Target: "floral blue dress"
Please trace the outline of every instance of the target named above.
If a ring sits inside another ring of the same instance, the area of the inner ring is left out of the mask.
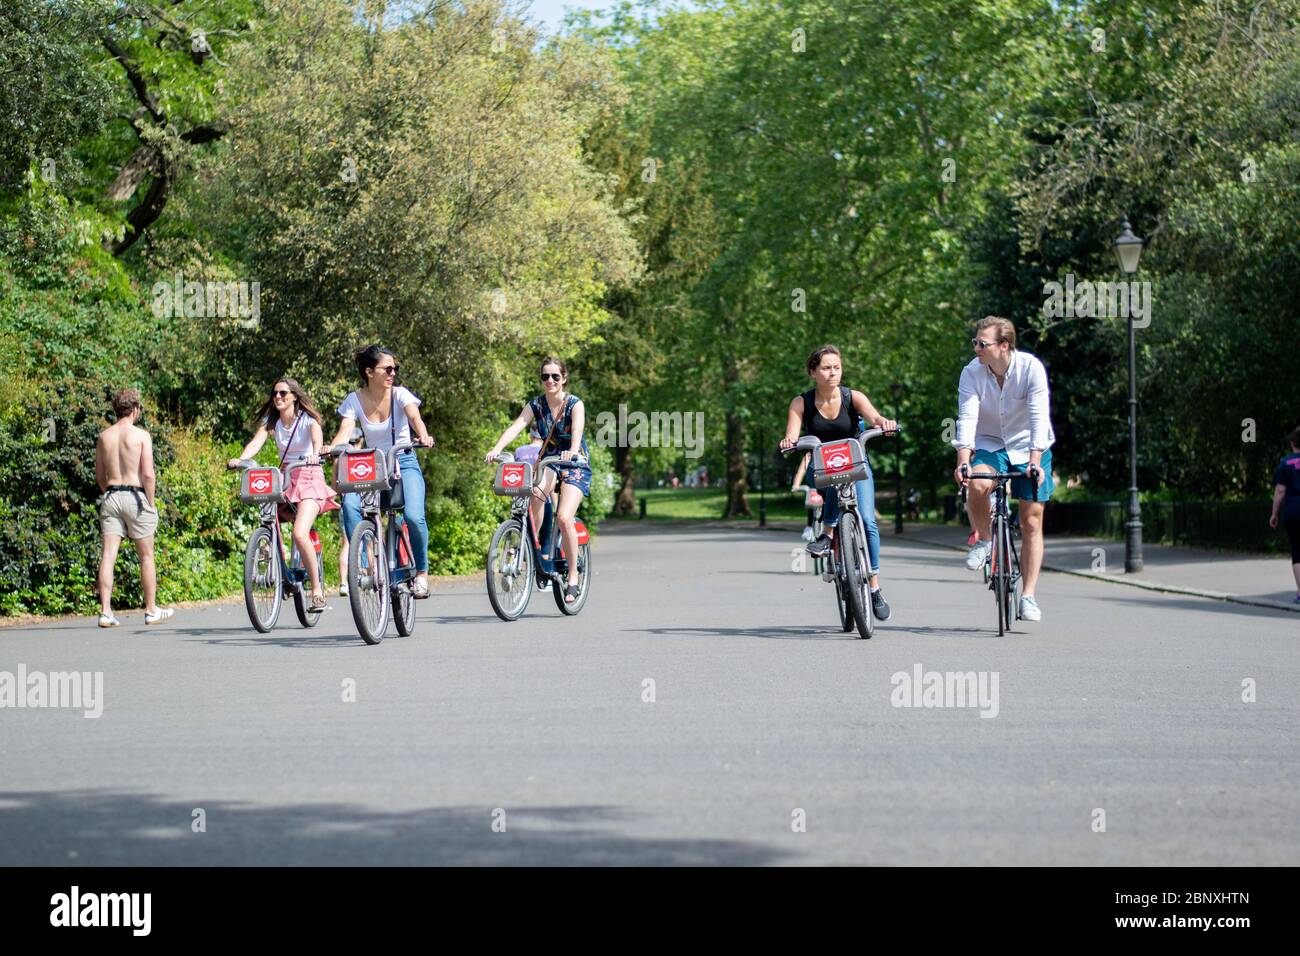
[[[573,435],[572,426],[572,412],[579,399],[574,394],[567,397],[559,419],[552,416],[546,397],[542,395],[531,400],[529,404],[543,442],[541,457],[549,457],[570,448]],[[557,473],[559,482],[577,486],[585,497],[589,496],[592,474],[589,466],[585,461],[579,464],[554,463],[547,466]],[[587,444],[584,436],[580,445],[582,457],[589,461]]]

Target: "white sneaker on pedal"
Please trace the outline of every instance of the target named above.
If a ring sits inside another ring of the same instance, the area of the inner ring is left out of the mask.
[[[811,542],[815,537],[812,527],[805,526],[801,535],[803,541],[807,542]]]
[[[1039,622],[1042,616],[1041,611],[1033,596],[1023,596],[1020,602],[1019,615],[1022,620],[1033,622]]]
[[[992,549],[992,541],[979,540],[970,549],[966,558],[965,565],[970,570],[979,570],[988,559]]]

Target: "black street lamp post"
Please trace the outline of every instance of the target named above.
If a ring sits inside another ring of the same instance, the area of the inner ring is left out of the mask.
[[[1142,539],[1142,525],[1137,480],[1137,414],[1135,336],[1132,311],[1130,307],[1128,319],[1128,367],[1129,371],[1128,404],[1130,477],[1128,508],[1126,524],[1125,572],[1130,573],[1140,572],[1143,568]],[[1142,239],[1134,235],[1126,218],[1121,225],[1121,233],[1113,243],[1121,271],[1128,282],[1137,272],[1139,259],[1144,243]]]

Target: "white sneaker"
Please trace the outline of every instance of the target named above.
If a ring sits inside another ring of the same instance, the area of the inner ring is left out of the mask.
[[[970,549],[966,558],[965,565],[970,570],[979,570],[989,558],[992,548],[992,541],[979,540]]]
[[[1022,620],[1033,622],[1039,622],[1042,616],[1041,611],[1033,596],[1023,596],[1020,602],[1019,615]]]
[[[815,536],[812,528],[807,526],[806,525],[801,534],[802,540],[806,542],[811,542]]]
[[[349,592],[348,584],[344,582],[339,585],[339,596],[348,596]]]
[[[99,628],[108,628],[120,626],[120,622],[113,613],[108,614],[101,614],[98,621]]]
[[[170,618],[174,615],[174,610],[167,608],[157,608],[153,614],[146,613],[144,620],[146,625],[151,625],[158,624]]]

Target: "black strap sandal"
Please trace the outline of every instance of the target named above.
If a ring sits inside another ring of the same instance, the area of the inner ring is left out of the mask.
[[[580,586],[571,584],[566,586],[564,592],[566,605],[574,603],[581,592]]]

